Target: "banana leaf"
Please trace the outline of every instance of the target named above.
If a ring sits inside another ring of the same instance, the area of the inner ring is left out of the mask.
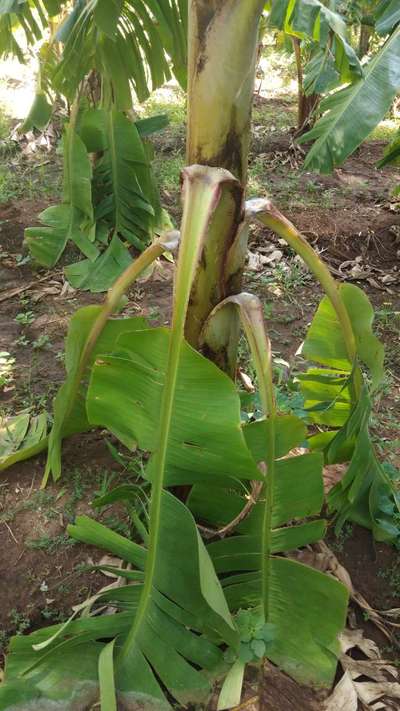
[[[395,26],[400,23],[400,8],[397,0],[381,0],[378,5],[375,11],[375,29],[378,34],[383,35],[390,33]]]
[[[80,250],[93,262],[99,254],[99,250],[93,243],[92,237],[94,222],[91,185],[92,171],[90,160],[84,144],[73,128],[69,126],[65,131],[63,140],[64,150],[64,179],[63,204],[47,208],[39,217],[43,226],[25,229],[25,241],[34,259],[40,264],[49,268],[55,265],[61,256],[69,239],[73,241]]]
[[[137,703],[145,711],[166,710],[172,708],[165,695],[165,686],[179,703],[206,701],[211,691],[210,679],[221,668],[222,652],[206,637],[222,637],[235,646],[236,636],[222,592],[205,548],[197,532],[191,515],[184,505],[165,491],[162,498],[160,538],[156,559],[156,574],[152,588],[145,592],[142,574],[148,554],[146,548],[123,537],[87,517],[79,517],[68,533],[76,539],[94,545],[135,566],[135,571],[119,570],[120,575],[134,578],[134,583],[112,589],[97,596],[96,604],[115,608],[116,614],[90,617],[85,609],[81,618],[24,636],[17,636],[12,639],[5,672],[5,683],[0,686],[0,709],[25,709],[25,703],[35,700],[41,709],[83,710],[101,697],[102,709],[106,710],[113,701],[111,691],[115,688],[118,700],[127,709],[137,708]],[[139,632],[135,631],[135,619],[142,594],[148,597],[148,610]]]
[[[1,0],[0,5],[0,58],[10,54],[16,56],[21,63],[25,62],[25,51],[22,43],[16,32],[16,28],[20,29],[25,37],[26,44],[30,46],[41,40],[44,32],[48,26],[49,22],[49,18],[58,14],[61,8],[63,0]]]
[[[48,417],[46,411],[34,417],[28,413],[24,413],[0,420],[0,471],[23,459],[33,456],[46,448],[48,440],[47,436],[48,426]]]
[[[104,130],[106,146],[103,156],[97,163],[94,178],[95,202],[96,219],[106,221],[114,232],[141,250],[150,239],[152,228],[156,221],[155,206],[152,202],[152,188],[149,162],[135,124],[119,111],[104,112],[105,124]]]
[[[395,543],[400,537],[400,528],[397,522],[400,500],[395,485],[383,468],[379,461],[369,433],[369,425],[371,410],[371,399],[365,375],[360,372],[357,364],[353,364],[348,360],[342,332],[330,301],[326,296],[320,304],[310,327],[301,352],[307,359],[323,365],[323,368],[311,368],[304,374],[299,375],[300,387],[305,399],[305,408],[309,421],[323,427],[323,431],[309,438],[310,446],[315,450],[323,450],[326,463],[349,462],[348,468],[342,479],[328,494],[328,505],[337,515],[336,530],[340,530],[346,520],[352,520],[372,530],[376,539]],[[367,368],[372,392],[378,388],[384,376],[384,348],[372,331],[374,312],[366,296],[357,286],[346,284],[339,287],[352,324],[359,362]]]
[[[226,478],[260,479],[261,475],[250,455],[240,428],[240,399],[230,378],[188,345],[183,343],[177,377],[177,386],[174,403],[174,415],[166,462],[166,485],[191,484],[197,481],[225,482]],[[168,352],[171,336],[168,329],[161,328],[122,335],[116,346],[116,355],[100,355],[93,368],[88,392],[87,411],[91,424],[106,427],[128,448],[138,447],[152,454],[158,445],[154,437],[154,429],[159,413],[161,394],[165,383]],[[146,471],[149,478],[153,477],[154,459],[150,458]],[[121,408],[125,414],[124,419],[120,417]],[[185,395],[190,391],[190,401]]]
[[[84,372],[77,378],[80,371],[82,354],[92,328],[102,311],[102,306],[90,306],[79,309],[71,320],[66,341],[65,356],[65,362],[67,377],[54,399],[53,425],[49,438],[45,479],[51,471],[56,479],[61,475],[61,449],[62,439],[72,433],[88,431],[91,427],[86,414],[85,396],[87,379],[89,370],[99,352],[111,352],[114,348],[119,335],[127,331],[142,330],[146,324],[144,319],[139,317],[135,318],[109,320],[100,334],[86,363]]]
[[[129,110],[132,104],[131,87],[140,101],[144,101],[153,90],[163,85],[171,76],[169,64],[171,60],[173,73],[184,88],[186,82],[187,44],[186,40],[187,24],[187,4],[174,0],[166,4],[156,0],[137,0],[123,3],[115,0],[96,0],[88,5],[77,3],[58,31],[57,38],[64,43],[63,55],[54,76],[54,82],[59,91],[72,100],[83,77],[92,69],[101,68],[102,77],[111,85],[116,107],[121,110]]]
[[[207,548],[217,572],[222,576],[222,584],[231,611],[254,607],[265,607],[268,612],[267,621],[273,628],[273,637],[266,649],[266,655],[281,668],[301,683],[329,686],[335,674],[339,649],[337,637],[345,622],[348,595],[344,587],[333,579],[292,559],[278,555],[317,541],[324,536],[326,522],[314,518],[320,511],[323,502],[322,465],[323,460],[320,454],[306,454],[276,461],[273,476],[272,499],[268,500],[265,487],[250,513],[237,527],[233,535],[209,544]],[[197,485],[192,488],[188,504],[196,518],[217,529],[235,519],[245,506],[248,494],[239,488],[227,489]],[[264,431],[246,438],[256,460],[267,458],[267,428],[271,423],[267,420],[250,426]],[[266,535],[270,540],[270,550],[264,566],[263,539]],[[290,443],[299,442],[294,428]],[[266,510],[271,527],[269,531],[265,528]],[[302,424],[292,419],[293,426],[300,431]],[[281,426],[278,419],[276,429],[277,440]],[[279,454],[288,453],[281,447]],[[325,611],[321,619],[321,608]]]
[[[397,27],[378,52],[364,68],[364,77],[328,96],[321,102],[319,107],[323,115],[311,130],[298,139],[300,143],[315,141],[305,160],[304,169],[328,173],[341,164],[362,142],[382,119],[390,107],[400,87],[400,64],[398,60],[400,52],[400,27]]]

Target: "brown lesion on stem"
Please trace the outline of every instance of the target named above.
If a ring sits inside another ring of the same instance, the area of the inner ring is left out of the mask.
[[[200,258],[190,298],[185,330],[185,337],[194,348],[199,349],[200,343],[200,337],[204,324],[213,308],[225,298],[233,293],[240,292],[245,252],[242,259],[239,252],[241,245],[237,243],[238,234],[243,221],[243,191],[239,181],[234,181],[230,186],[225,199],[216,209],[209,226],[207,237]],[[221,368],[226,361],[226,357],[217,359]],[[209,353],[210,359],[217,363],[216,354]],[[235,274],[231,274],[232,262],[235,266]],[[238,255],[235,261],[237,245]]]

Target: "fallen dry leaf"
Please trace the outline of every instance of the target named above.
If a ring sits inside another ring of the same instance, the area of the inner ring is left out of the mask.
[[[121,558],[119,558],[107,555],[104,555],[101,559],[97,565],[100,567],[105,566],[109,567],[113,567],[119,569],[123,567]],[[104,569],[100,572],[107,577],[118,579],[121,577],[113,572]]]
[[[353,681],[349,673],[345,673],[335,688],[331,696],[326,701],[323,707],[323,711],[357,711],[358,707],[358,702],[357,693],[353,683]]]
[[[334,464],[325,466],[323,470],[323,476],[324,488],[325,494],[328,494],[335,484],[336,484],[342,479],[347,468],[347,464]]]
[[[340,661],[344,674],[323,707],[324,711],[357,711],[361,703],[362,709],[370,709],[374,711],[381,709],[399,709],[400,685],[398,681],[398,669],[381,658],[379,649],[374,641],[365,638],[362,630],[352,630],[346,629],[340,638],[342,653]],[[363,659],[355,659],[350,653],[356,648],[367,658]]]

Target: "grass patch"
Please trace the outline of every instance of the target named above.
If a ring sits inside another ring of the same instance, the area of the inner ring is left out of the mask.
[[[183,155],[179,155],[171,157],[164,156],[157,156],[153,162],[153,168],[156,179],[161,191],[165,191],[174,192],[179,191],[180,181],[180,174],[185,164]]]
[[[53,155],[52,160],[39,163],[28,161],[22,156],[14,157],[12,164],[3,158],[3,164],[0,168],[0,204],[11,200],[22,199],[32,199],[47,198],[56,200],[61,196],[62,176],[62,165],[60,159]],[[39,159],[43,160],[42,154]]]
[[[398,119],[396,120],[392,118],[387,118],[380,122],[376,128],[372,132],[368,137],[368,141],[384,141],[389,143],[393,141],[395,137],[398,130],[399,124]]]
[[[3,110],[0,107],[0,140],[5,140],[8,138],[10,130],[10,123],[9,119]]]
[[[167,114],[171,125],[182,125],[186,120],[186,101],[184,92],[177,86],[167,86],[153,93],[151,97],[141,106],[140,111],[142,115],[148,117],[160,114]]]

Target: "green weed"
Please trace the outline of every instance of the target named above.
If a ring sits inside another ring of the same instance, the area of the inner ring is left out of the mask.
[[[350,523],[346,523],[340,531],[336,534],[335,540],[330,543],[332,550],[338,552],[342,552],[345,544],[347,540],[351,538],[353,534],[353,525]]]
[[[76,541],[65,534],[61,534],[54,536],[44,535],[35,539],[29,539],[26,543],[27,547],[34,550],[42,550],[52,555],[57,552],[61,548],[65,548],[70,547],[76,544]]]
[[[14,608],[9,612],[9,617],[12,625],[15,630],[16,634],[24,634],[30,628],[31,622],[29,618],[23,613],[19,612]]]
[[[153,162],[153,168],[156,179],[161,191],[166,191],[176,193],[179,189],[180,175],[185,163],[183,155],[178,155],[171,157],[164,155],[158,155]]]
[[[19,325],[24,326],[32,324],[35,319],[35,314],[31,311],[27,311],[25,312],[21,312],[16,315],[15,320]]]

